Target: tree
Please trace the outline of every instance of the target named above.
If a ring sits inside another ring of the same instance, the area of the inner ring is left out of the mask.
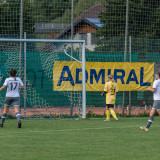
[[[50,22],[57,18],[62,16],[64,13],[66,9],[71,8],[71,0],[40,0],[42,1],[38,0],[34,0],[33,2],[33,6],[37,12],[35,14],[35,20],[37,21],[41,20],[39,21],[43,22],[41,21],[46,22]]]
[[[20,1],[18,0],[12,0],[10,1],[4,1],[0,3],[0,34],[4,36],[5,37],[14,37],[19,38],[20,22]],[[32,16],[31,14],[30,16],[30,12],[32,9],[31,5],[29,0],[25,0],[24,2],[23,17],[23,31],[24,31],[28,33],[32,34],[34,30],[33,25],[34,27],[34,22]]]
[[[133,36],[131,37],[144,38],[159,38],[156,36],[158,35],[154,33],[159,30],[159,27],[157,25],[157,21],[159,17],[158,14],[160,14],[160,11],[157,15],[157,9],[160,9],[160,1],[158,0],[131,0],[130,3],[129,24],[129,35]]]
[[[111,49],[118,51],[122,51],[123,53],[124,47],[124,41],[121,40],[124,38],[125,33],[126,9],[126,1],[122,0],[109,0],[107,5],[104,7],[106,8],[105,12],[101,13],[100,18],[101,22],[105,25],[99,29],[98,28],[97,34],[96,32],[97,37],[101,37],[101,40],[97,43],[98,47],[96,48],[97,52],[98,50],[107,51],[111,51]],[[130,36],[137,38],[160,38],[160,29],[158,26],[160,22],[160,19],[158,15],[160,14],[160,1],[158,0],[129,0],[129,26],[128,31]],[[117,46],[115,45],[119,46],[118,50],[117,50],[112,46]]]

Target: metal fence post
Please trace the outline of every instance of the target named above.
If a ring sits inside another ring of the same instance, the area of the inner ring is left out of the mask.
[[[126,0],[126,19],[125,34],[125,40],[124,55],[124,62],[128,61],[127,60],[127,48],[128,34],[128,24],[129,10],[129,0]],[[125,106],[124,108],[125,104],[125,91],[123,91],[123,98],[122,111],[122,115],[124,115],[124,110]]]
[[[26,42],[24,42],[24,119],[26,116],[26,53],[27,47]],[[26,32],[24,32],[24,39],[26,39]]]
[[[129,62],[131,62],[131,50],[132,52],[131,47],[131,36],[129,36]],[[129,91],[129,116],[131,113],[131,91]]]

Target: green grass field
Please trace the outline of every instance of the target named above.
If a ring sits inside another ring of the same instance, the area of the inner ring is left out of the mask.
[[[17,128],[17,120],[6,120],[3,128],[0,128],[0,155],[2,160],[113,160],[160,160],[160,118],[157,117],[148,132],[141,131],[139,127],[147,123],[147,118],[123,118],[119,119],[119,122],[115,122],[113,119],[109,122],[104,122],[103,119],[69,120],[23,120],[21,129]]]

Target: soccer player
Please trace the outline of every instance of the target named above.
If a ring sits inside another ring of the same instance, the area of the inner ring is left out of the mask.
[[[9,75],[10,73],[10,77],[6,79],[3,85],[0,89],[0,91],[4,90],[7,86],[7,89],[5,101],[4,108],[2,116],[2,121],[1,119],[0,127],[3,127],[4,122],[6,118],[6,116],[9,110],[9,108],[11,104],[12,103],[14,107],[15,113],[16,111],[16,115],[18,122],[18,128],[21,128],[21,115],[19,109],[19,100],[20,102],[19,88],[24,88],[23,83],[19,77],[16,77],[17,71],[15,69],[11,69],[13,70],[10,70]]]
[[[158,71],[156,77],[157,75],[157,80],[155,80],[153,84],[153,88],[149,87],[148,90],[152,92],[153,92],[153,96],[154,102],[152,108],[150,112],[150,116],[148,120],[148,125],[147,123],[146,127],[140,127],[142,130],[147,131],[148,131],[154,119],[154,117],[153,117],[157,109],[159,115],[160,117],[160,71]]]
[[[110,114],[114,117],[117,122],[118,120],[118,119],[113,109],[115,103],[116,95],[117,90],[118,92],[117,85],[114,80],[113,78],[114,77],[110,75],[107,77],[107,81],[104,88],[104,92],[100,95],[103,96],[105,93],[106,95],[106,120],[103,121],[110,121]]]

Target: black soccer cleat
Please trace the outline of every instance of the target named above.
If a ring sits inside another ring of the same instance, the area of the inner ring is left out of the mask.
[[[3,124],[1,122],[0,127],[3,127]]]
[[[21,122],[18,123],[18,128],[21,128]]]

